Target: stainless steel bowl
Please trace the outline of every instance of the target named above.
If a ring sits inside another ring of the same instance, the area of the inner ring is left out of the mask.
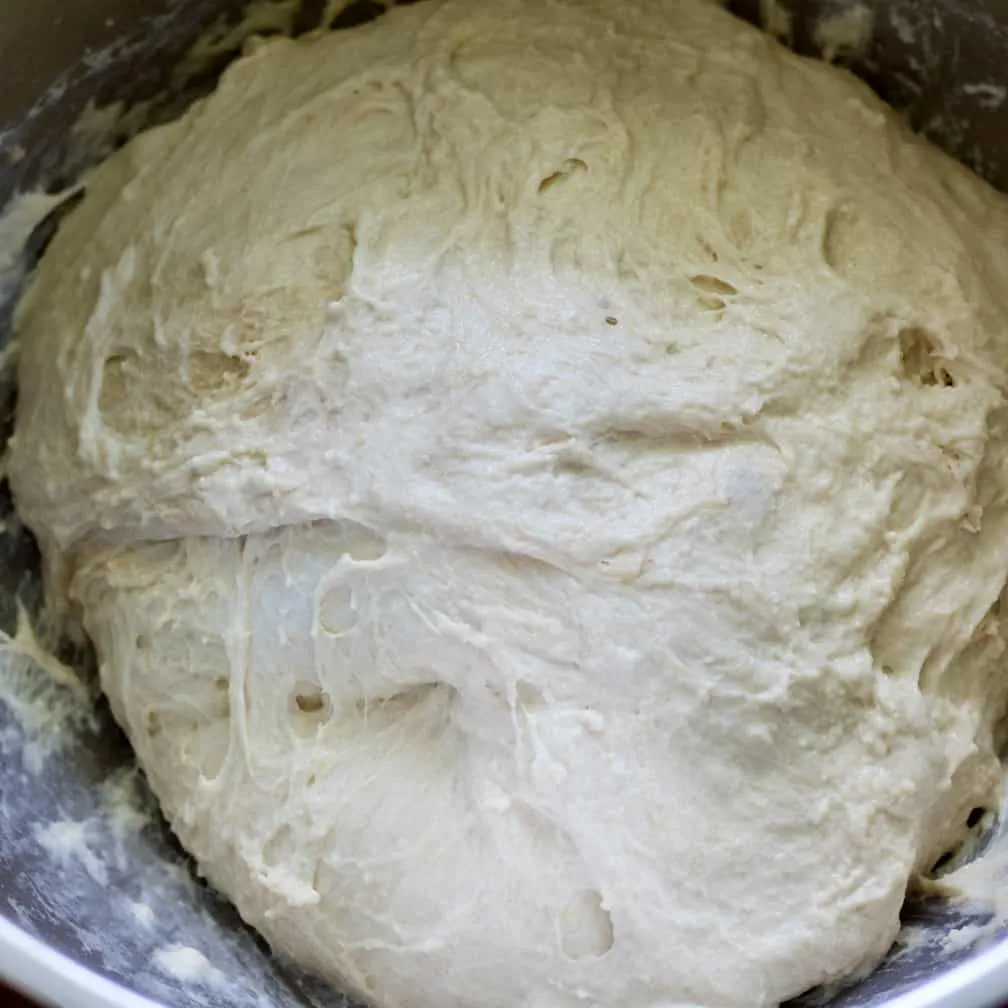
[[[344,999],[270,956],[262,941],[242,924],[233,910],[200,881],[157,812],[123,738],[87,676],[88,655],[68,650],[62,657],[84,669],[85,699],[24,658],[0,651],[0,978],[65,1008],[151,1008],[152,1004],[222,1008],[284,1008],[345,1005]],[[62,189],[144,122],[170,116],[212,83],[251,29],[296,33],[317,27],[327,6],[324,0],[260,0],[253,19],[242,21],[243,4],[233,0],[0,0],[0,211],[18,191]],[[797,50],[846,62],[930,137],[1001,188],[1008,189],[1008,0],[732,0],[735,11],[782,34]],[[842,991],[812,992],[799,1002],[925,1008],[969,1008],[1008,1003],[1008,932],[981,948],[951,939],[956,929],[986,922],[937,895],[909,897],[905,910],[905,941],[873,975]],[[0,626],[14,631],[17,598],[37,613],[40,596],[37,549],[15,518],[5,487],[0,488]],[[57,222],[58,209],[31,232],[19,262],[0,264],[0,345],[6,343],[17,278],[32,268]],[[383,7],[372,0],[358,0],[338,14],[336,28],[378,16]],[[15,389],[0,394],[0,439],[8,436]]]

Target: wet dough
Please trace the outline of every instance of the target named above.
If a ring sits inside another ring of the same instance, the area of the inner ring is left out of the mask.
[[[703,0],[497,0],[410,5],[354,31],[258,46],[179,122],[147,132],[101,166],[46,254],[19,312],[21,398],[9,468],[20,511],[40,537],[54,586],[79,604],[100,656],[103,684],[174,827],[205,873],[279,950],[388,1008],[763,1006],[873,965],[892,941],[907,880],[955,839],[970,808],[990,800],[1000,773],[990,727],[1004,704],[1002,597],[1008,566],[1008,441],[1004,397],[1008,336],[1008,216],[1003,198],[914,137],[862,86],[841,72],[800,59]]]

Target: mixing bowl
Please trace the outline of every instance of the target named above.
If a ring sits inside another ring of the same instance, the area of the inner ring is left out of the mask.
[[[59,658],[81,671],[74,677],[23,634],[0,654],[0,978],[50,1003],[71,1008],[178,1006],[261,1008],[344,1005],[345,999],[276,959],[224,901],[203,885],[164,824],[125,743],[95,689],[86,649],[64,646]],[[337,30],[380,15],[382,5],[366,0],[345,7],[323,0],[274,0],[249,7],[227,0],[0,0],[0,209],[19,192],[59,192],[143,123],[164,119],[208,87],[251,32],[301,33],[329,23]],[[930,137],[1001,188],[1008,188],[1008,0],[736,0],[735,11],[766,26],[800,51],[847,63]],[[965,905],[926,887],[907,898],[901,942],[874,974],[842,990],[810,992],[796,1003],[964,1008],[1008,1003],[1008,928],[1001,934],[991,910]],[[6,344],[17,287],[58,223],[61,200],[34,199],[0,221],[0,344]],[[0,625],[13,634],[19,605],[37,618],[41,597],[36,544],[16,520],[5,485],[0,493]],[[15,396],[8,353],[0,403],[0,438],[8,435]],[[997,825],[975,846],[981,858],[996,859],[1008,846]]]

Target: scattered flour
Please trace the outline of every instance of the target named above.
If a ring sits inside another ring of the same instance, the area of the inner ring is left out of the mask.
[[[991,82],[966,83],[961,88],[965,94],[976,97],[980,106],[989,109],[997,109],[1003,105],[1008,95],[1008,87],[1002,84],[996,84]]]
[[[66,866],[75,859],[82,865],[94,882],[100,886],[106,886],[108,882],[108,873],[103,854],[94,852],[91,846],[100,841],[100,835],[94,822],[58,821],[45,826],[36,827],[36,838],[51,858],[61,865]]]
[[[821,51],[824,60],[832,62],[839,58],[849,58],[863,52],[872,38],[876,8],[867,4],[851,3],[835,13],[822,17],[816,21],[813,34],[814,40]]]
[[[185,945],[171,945],[158,949],[154,954],[154,960],[158,968],[187,983],[220,984],[224,979],[220,971],[213,967],[204,955],[196,949]]]

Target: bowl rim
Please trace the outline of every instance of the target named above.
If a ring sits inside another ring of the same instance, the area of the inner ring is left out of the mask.
[[[162,1004],[130,990],[88,968],[22,930],[9,920],[0,915],[0,979],[25,995],[54,1008],[166,1008]]]
[[[0,979],[23,993],[55,1008],[166,1008],[163,1004],[132,991],[82,965],[16,926],[13,922],[0,915]],[[886,1002],[886,1008],[991,1008],[1005,1004],[1008,993],[1008,939],[1003,939],[939,976]]]

